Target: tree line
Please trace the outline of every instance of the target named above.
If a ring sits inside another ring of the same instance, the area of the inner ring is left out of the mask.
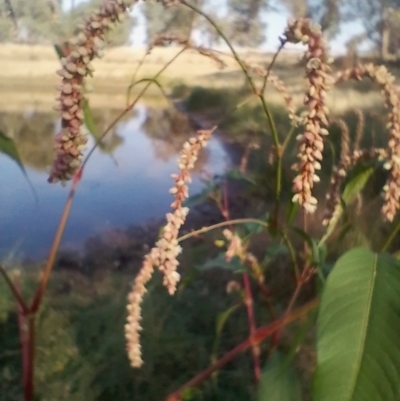
[[[287,11],[292,17],[309,17],[321,25],[324,32],[331,39],[339,34],[343,22],[361,22],[364,29],[364,33],[348,38],[348,48],[354,48],[366,41],[373,44],[380,57],[385,60],[397,60],[400,56],[399,46],[400,42],[400,32],[397,28],[400,21],[400,0],[220,0],[191,0],[192,4],[208,13],[218,24],[234,45],[241,46],[257,47],[267,39],[265,35],[267,22],[266,12],[280,10]],[[62,6],[64,0],[0,0],[0,42],[52,43],[56,40],[64,40],[71,36],[85,15],[97,7],[102,0],[88,0],[76,3],[72,10]],[[155,35],[170,33],[187,38],[195,31],[200,32],[207,45],[211,46],[219,44],[220,39],[213,27],[191,10],[181,5],[164,6],[162,0],[151,0],[139,4],[146,21],[147,40],[151,41]],[[111,45],[117,46],[129,43],[131,32],[137,21],[131,16],[109,37]]]

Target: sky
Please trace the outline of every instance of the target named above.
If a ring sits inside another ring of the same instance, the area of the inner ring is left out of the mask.
[[[278,12],[269,11],[265,13],[264,18],[267,24],[266,33],[267,41],[260,47],[266,51],[275,51],[279,45],[279,37],[283,32],[290,14],[283,9]],[[348,39],[353,36],[362,32],[363,28],[360,22],[353,22],[342,25],[339,35],[330,41],[331,53],[334,54],[339,54],[345,52],[345,45]],[[138,23],[131,35],[131,45],[135,47],[144,47],[146,38],[145,29],[145,20],[137,4],[130,13],[137,18]],[[69,8],[73,4],[77,4],[87,0],[64,0],[64,4],[65,8]],[[217,7],[224,8],[224,0],[212,0]],[[295,46],[287,46],[287,48],[292,48]],[[364,49],[369,45],[367,43]]]

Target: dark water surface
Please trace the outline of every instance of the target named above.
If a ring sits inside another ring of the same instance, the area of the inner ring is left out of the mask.
[[[170,175],[177,171],[178,154],[190,130],[187,119],[174,111],[155,109],[142,105],[118,125],[102,149],[96,150],[87,166],[75,198],[63,238],[61,247],[81,248],[89,237],[102,233],[111,228],[121,228],[145,223],[152,219],[159,218],[167,212],[172,198],[168,191],[172,184]],[[15,162],[0,153],[0,260],[12,258],[42,258],[46,256],[52,242],[69,191],[70,183],[65,187],[47,182],[48,170],[53,157],[52,149],[53,141],[59,122],[55,114],[36,113],[32,111],[23,113],[0,113],[0,129],[14,138],[28,174],[38,197],[38,205],[26,179]],[[190,190],[192,194],[201,189],[203,185],[201,178],[205,173],[216,174],[223,172],[230,160],[222,145],[217,139],[213,139],[197,163]],[[94,113],[99,131],[107,126],[115,116],[109,111]],[[90,138],[89,149],[95,142]]]

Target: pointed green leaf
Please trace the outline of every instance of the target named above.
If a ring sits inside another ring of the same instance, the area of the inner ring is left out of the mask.
[[[210,194],[217,190],[217,186],[213,183],[206,182],[206,188],[205,188],[199,193],[192,196],[191,196],[183,202],[183,206],[185,207],[192,208],[204,202],[209,198]]]
[[[256,185],[254,178],[251,177],[248,173],[244,173],[239,170],[240,169],[235,168],[227,172],[225,176],[228,178],[235,180],[244,180],[255,185]]]
[[[89,105],[89,101],[85,98],[82,103],[82,108],[84,115],[84,121],[87,128],[92,135],[97,141],[99,139],[99,135],[90,106]]]
[[[298,213],[300,209],[300,206],[298,202],[292,202],[290,199],[289,207],[288,205],[286,216],[286,221],[287,225],[290,225],[294,220]]]
[[[273,244],[269,245],[266,251],[265,256],[261,264],[265,267],[276,258],[279,256],[288,254],[288,249],[286,245],[281,243],[276,243],[278,244]]]
[[[54,48],[57,55],[60,60],[65,57],[64,53],[60,46],[58,44],[54,44]]]
[[[369,179],[373,173],[375,168],[370,166],[361,170],[345,187],[343,193],[342,198],[347,205],[360,193],[367,183]]]
[[[242,306],[242,303],[241,303],[233,305],[226,310],[218,314],[216,324],[216,333],[214,341],[212,353],[211,358],[211,362],[214,363],[217,359],[217,355],[220,342],[221,335],[224,327],[230,316],[241,306]],[[216,375],[214,375],[214,378],[216,378]]]
[[[343,213],[344,209],[344,205],[348,206],[362,190],[364,188],[374,171],[374,167],[369,166],[369,167],[363,169],[350,180],[345,187],[341,198],[343,203],[338,204],[329,223],[325,234],[321,240],[320,244],[324,243],[330,236],[333,232]]]
[[[26,175],[26,172],[22,161],[20,157],[17,149],[13,140],[4,134],[5,133],[0,132],[0,152],[6,155],[16,162],[25,175]]]
[[[293,361],[294,358],[304,341],[311,328],[315,326],[317,315],[317,309],[313,309],[308,315],[297,330],[295,334],[291,343],[290,349],[288,350],[284,360],[284,365],[286,366]]]
[[[262,225],[258,223],[253,222],[249,222],[248,223],[244,223],[241,227],[245,229],[246,233],[246,235],[250,236],[252,235],[261,233],[264,229],[265,231],[265,226]],[[264,222],[266,220],[264,216],[263,218]]]
[[[201,193],[191,196],[183,202],[183,206],[186,207],[190,208],[190,209],[204,202],[208,199],[208,191],[202,191]]]
[[[207,270],[215,268],[220,268],[230,270],[236,273],[242,273],[247,271],[245,266],[241,263],[239,257],[233,257],[231,261],[227,262],[225,252],[221,252],[218,256],[205,262],[205,263],[196,267],[199,271]]]
[[[241,304],[236,304],[234,305],[223,312],[219,313],[217,317],[216,330],[216,334],[218,338],[221,334],[225,324],[231,315],[237,308],[241,306]]]
[[[198,398],[200,394],[201,396],[201,392],[198,388],[194,387],[188,387],[183,390],[181,396],[183,401],[189,401],[195,398]]]
[[[14,142],[13,140],[4,134],[5,133],[0,132],[0,153],[4,154],[10,158],[16,163],[17,163],[24,176],[28,183],[37,203],[38,203],[38,199],[37,194],[33,185],[29,178]]]
[[[294,227],[293,230],[303,238],[307,243],[311,251],[311,256],[312,258],[311,263],[317,266],[319,266],[323,261],[323,259],[326,255],[326,250],[324,246],[319,247],[317,241],[312,237],[300,228]]]
[[[318,361],[313,390],[313,401],[399,401],[400,395],[400,262],[388,254],[375,254],[367,249],[357,248],[346,253],[338,260],[329,276],[322,296],[317,323],[317,355]]]
[[[295,371],[292,366],[293,365],[286,366],[285,361],[285,357],[280,352],[275,351],[268,360],[261,377],[258,390],[257,401],[301,401],[301,390],[300,383]]]

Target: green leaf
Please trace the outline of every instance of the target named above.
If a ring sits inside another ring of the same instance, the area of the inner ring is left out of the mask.
[[[204,202],[208,199],[209,192],[207,191],[202,191],[201,193],[191,196],[183,202],[183,206],[185,207],[192,208]]]
[[[28,183],[37,203],[38,201],[37,194],[32,183],[29,178],[18,151],[13,140],[0,131],[0,153],[4,154],[10,158],[16,163],[17,163],[24,176]]]
[[[373,173],[375,168],[370,166],[364,169],[363,169],[348,182],[343,192],[342,198],[347,205],[360,193],[367,183],[369,179]]]
[[[276,350],[269,359],[264,369],[260,379],[257,396],[257,401],[301,401],[301,388],[300,383],[295,371],[292,366],[293,365],[286,366],[285,361],[285,356],[278,352]]]
[[[291,341],[291,345],[285,357],[284,362],[285,366],[290,363],[291,363],[301,346],[310,330],[315,324],[317,316],[317,309],[313,309],[302,323],[300,327],[297,331],[294,337]]]
[[[212,183],[206,182],[206,188],[205,188],[199,193],[195,195],[191,196],[183,202],[183,206],[185,207],[192,208],[204,202],[208,199],[210,194],[219,189],[218,188],[214,183]]]
[[[338,204],[329,223],[325,234],[319,243],[321,244],[327,241],[327,240],[333,232],[342,215],[345,209],[343,205],[348,206],[362,190],[364,188],[375,169],[374,167],[369,166],[363,169],[359,172],[347,183],[345,187],[341,198],[343,203]]]
[[[400,283],[400,262],[388,254],[376,254],[364,248],[355,248],[346,253],[338,260],[329,276],[322,296],[317,323],[317,366],[313,390],[313,401],[398,401],[400,397]]]
[[[96,140],[100,139],[91,109],[89,105],[89,101],[87,99],[83,99],[82,106],[82,110],[84,114],[84,121],[87,128],[92,135]]]
[[[63,52],[61,48],[58,44],[54,44],[54,48],[57,55],[60,60],[65,57]]]
[[[17,149],[13,140],[7,136],[2,132],[0,132],[0,152],[6,155],[11,158],[14,162],[16,162],[22,171],[25,176],[26,176],[26,171],[24,167],[23,163],[20,157]]]
[[[271,262],[277,257],[283,255],[287,255],[288,253],[288,249],[286,245],[281,243],[276,243],[278,244],[272,244],[268,246],[263,260],[262,265],[266,266],[267,265]]]
[[[218,338],[221,334],[223,329],[228,319],[231,315],[237,308],[241,306],[241,304],[236,304],[224,311],[224,312],[219,313],[217,317],[216,330],[216,334]]]
[[[312,258],[311,263],[317,266],[319,266],[323,261],[326,254],[326,251],[325,247],[319,247],[317,241],[301,229],[294,226],[293,230],[303,238],[307,243],[311,251],[311,256]]]
[[[183,401],[189,401],[195,398],[197,398],[201,395],[201,391],[198,388],[194,387],[188,387],[183,390],[181,396]]]
[[[247,235],[251,236],[252,235],[261,233],[264,229],[265,231],[265,226],[264,226],[260,224],[251,222],[243,223],[241,227],[245,229]],[[265,216],[263,216],[262,219],[264,221],[266,220]]]
[[[228,178],[236,180],[244,180],[255,185],[256,185],[254,178],[253,178],[248,174],[242,172],[238,169],[236,168],[231,170],[226,173],[225,177]]]
[[[211,363],[214,363],[217,359],[217,355],[221,337],[222,332],[225,325],[231,315],[241,306],[242,306],[242,303],[241,303],[233,305],[226,310],[218,314],[216,324],[216,333],[213,346],[211,358]],[[217,376],[217,372],[214,372],[214,380],[215,380]]]
[[[104,150],[104,144],[102,141],[102,135],[100,135],[96,125],[90,105],[88,99],[84,98],[82,104],[82,109],[84,116],[84,122],[91,135],[92,135],[98,145],[97,145],[99,148]],[[116,166],[117,162],[112,153],[110,153],[110,156],[113,161]]]
[[[286,220],[287,225],[290,225],[293,221],[297,215],[300,209],[300,206],[298,202],[293,202],[291,200],[287,209]]]
[[[218,256],[205,262],[204,264],[196,266],[196,270],[197,269],[201,271],[216,268],[220,268],[230,270],[236,273],[242,273],[247,271],[245,266],[241,263],[239,257],[233,257],[229,263],[226,259],[225,252],[221,252]]]

